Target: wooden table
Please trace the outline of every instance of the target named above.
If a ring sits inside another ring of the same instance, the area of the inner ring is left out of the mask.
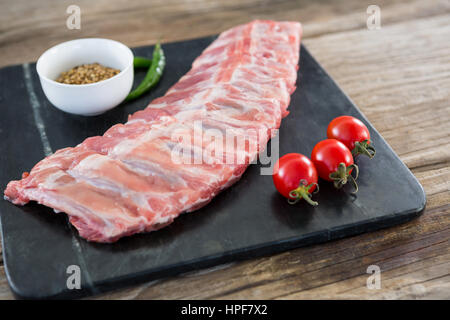
[[[128,1],[123,0],[75,1],[81,7],[81,30],[67,30],[66,25],[66,8],[72,1],[43,1],[11,0],[0,2],[0,66],[36,60],[46,48],[69,39],[94,36],[112,38],[133,46],[152,44],[159,40],[165,42],[216,34],[232,26],[257,18],[296,20],[304,24],[304,44],[360,108],[421,182],[428,197],[427,209],[421,217],[409,223],[376,232],[295,250],[273,256],[224,265],[149,283],[96,297],[103,299],[169,299],[198,298],[315,299],[319,298],[360,299],[450,298],[450,64],[450,4],[449,0],[415,1],[398,0],[394,1],[320,1],[194,0],[189,2],[180,0]],[[368,30],[366,10],[369,4],[377,4],[381,9],[381,30]],[[368,266],[374,264],[381,268],[381,290],[369,290],[366,286]],[[0,299],[13,299],[5,277],[4,268],[0,259]]]

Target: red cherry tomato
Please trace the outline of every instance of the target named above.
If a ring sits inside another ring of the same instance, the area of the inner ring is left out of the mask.
[[[321,178],[328,181],[333,181],[336,188],[340,188],[347,183],[350,179],[355,188],[356,193],[358,189],[356,182],[358,174],[358,168],[354,163],[352,155],[349,149],[341,142],[335,139],[327,139],[317,143],[312,152],[311,159],[315,166]],[[356,173],[354,178],[351,174],[354,169]]]
[[[280,158],[274,166],[273,181],[278,192],[288,199],[290,203],[295,203],[301,199],[305,199],[310,205],[317,205],[318,203],[311,200],[311,193],[317,188],[318,192],[318,177],[316,169],[313,163],[304,155],[296,153],[289,153]]]
[[[329,124],[327,130],[327,137],[330,139],[334,139],[338,140],[348,147],[348,149],[352,151],[352,155],[355,156],[362,154],[367,155],[370,159],[375,155],[375,151],[374,147],[370,145],[370,134],[368,129],[363,122],[358,119],[351,116],[341,116],[332,120]]]

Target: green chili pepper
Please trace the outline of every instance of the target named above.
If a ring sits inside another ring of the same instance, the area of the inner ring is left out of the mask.
[[[152,60],[144,57],[143,57],[138,56],[134,57],[134,63],[133,61],[134,67],[135,68],[147,68],[151,66]]]
[[[153,53],[153,57],[151,61],[151,64],[144,79],[135,90],[131,91],[125,100],[130,101],[135,99],[140,96],[147,91],[157,84],[163,72],[165,65],[165,58],[164,53],[159,43],[155,45]]]

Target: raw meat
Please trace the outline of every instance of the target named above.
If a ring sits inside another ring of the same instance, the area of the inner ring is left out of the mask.
[[[195,210],[206,204],[219,192],[238,180],[250,162],[254,160],[280,125],[281,119],[286,116],[291,94],[295,89],[298,65],[300,40],[302,31],[300,23],[295,22],[254,21],[233,28],[222,33],[193,63],[192,69],[162,97],[155,100],[145,109],[130,116],[127,123],[114,125],[102,136],[90,137],[76,147],[61,149],[41,161],[28,173],[23,173],[23,179],[10,182],[5,191],[5,199],[21,206],[32,200],[67,214],[71,223],[78,229],[80,236],[90,241],[103,242],[113,242],[124,236],[158,229],[169,224],[181,213]],[[221,134],[242,139],[241,144],[234,140],[229,143],[218,138]],[[216,138],[208,140],[204,136],[212,134]]]

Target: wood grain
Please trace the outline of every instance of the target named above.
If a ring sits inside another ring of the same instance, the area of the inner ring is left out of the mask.
[[[77,1],[82,11],[82,30],[65,29],[65,9],[72,1],[49,1],[33,2],[18,0],[0,2],[0,66],[34,60],[48,47],[62,41],[85,36],[96,36],[113,38],[132,46],[150,44],[160,39],[164,42],[215,34],[231,26],[257,18],[300,20],[304,26],[304,44],[358,106],[421,182],[427,194],[427,209],[422,216],[407,224],[332,242],[298,249],[272,256],[219,266],[102,295],[96,299],[196,299],[200,298],[315,299],[319,298],[346,299],[450,299],[450,293],[450,125],[450,5],[448,1],[376,1],[381,8],[382,26],[380,30],[369,31],[366,27],[366,8],[372,1],[258,1],[174,1]],[[382,287],[379,291],[366,289],[367,267],[373,264],[381,267]],[[12,299],[0,261],[0,299]]]
[[[301,21],[304,25],[304,37],[314,37],[325,34],[366,27],[366,8],[373,2],[369,0],[349,0],[345,1],[327,0],[316,2],[305,0],[290,1],[286,0],[213,0],[209,1],[201,0],[184,1],[176,0],[139,0],[130,2],[125,0],[99,0],[95,1],[85,0],[75,1],[81,9],[81,30],[69,30],[66,26],[66,8],[75,2],[68,0],[44,0],[40,1],[14,0],[0,1],[0,39],[1,55],[0,66],[36,60],[44,50],[60,42],[82,37],[102,37],[115,39],[131,46],[136,46],[152,44],[159,40],[166,42],[199,37],[218,33],[237,24],[244,23],[256,18]],[[383,8],[382,17],[384,25],[445,12],[448,8],[448,0],[430,1],[381,0],[376,3]]]

